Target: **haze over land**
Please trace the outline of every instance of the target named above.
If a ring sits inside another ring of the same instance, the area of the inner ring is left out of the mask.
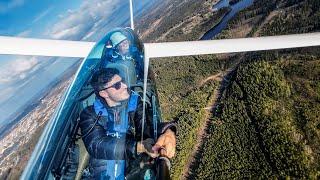
[[[71,71],[63,76],[61,81],[56,84],[50,88],[50,92],[40,99],[35,100],[38,105],[29,112],[16,124],[12,127],[7,127],[10,128],[10,132],[3,137],[0,141],[1,146],[0,150],[1,154],[0,159],[0,177],[4,178],[13,179],[18,179],[29,158],[37,141],[42,133],[45,126],[50,119],[54,112],[64,92],[72,80],[74,72]]]

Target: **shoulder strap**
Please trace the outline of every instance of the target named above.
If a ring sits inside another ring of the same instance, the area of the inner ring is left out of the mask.
[[[130,128],[130,130],[134,137],[136,136],[136,125],[134,119],[136,113],[137,107],[138,109],[139,95],[135,92],[133,92],[130,97],[128,104],[128,116],[131,130]]]
[[[128,104],[128,110],[129,114],[131,112],[137,111],[136,110],[138,106],[139,95],[137,93],[133,92],[130,97]]]

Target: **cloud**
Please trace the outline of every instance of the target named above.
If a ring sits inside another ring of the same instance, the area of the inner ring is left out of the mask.
[[[6,13],[11,10],[17,7],[22,6],[25,2],[25,0],[12,0],[8,2],[0,2],[0,13]]]
[[[0,68],[1,69],[0,74],[0,105],[5,102],[9,99],[15,94],[22,89],[23,90],[25,89],[25,85],[31,82],[32,78],[30,77],[36,76],[39,72],[39,71],[43,69],[46,64],[46,62],[43,58],[37,57],[31,57],[17,56],[19,57],[15,60],[11,60],[6,63],[7,64],[2,64]]]
[[[26,29],[28,30],[23,31],[16,35],[16,36],[21,37],[29,37],[32,32],[32,30],[30,29]]]
[[[50,33],[52,38],[57,39],[62,39],[79,40],[79,38],[83,37],[94,25],[94,21],[91,16],[86,15],[88,14],[82,14],[74,13],[72,14],[71,14],[66,18],[62,21],[58,23],[53,26]]]
[[[35,18],[32,22],[32,23],[36,23],[37,22],[50,13],[53,9],[53,7],[50,7],[40,13],[39,16],[38,14],[36,18],[35,16]]]
[[[57,16],[59,17],[59,21],[45,33],[52,38],[57,39],[82,40],[89,40],[97,32],[105,32],[111,29],[105,29],[105,25],[110,21],[112,16],[127,3],[126,1],[116,0],[86,0],[81,4],[79,9],[75,10],[68,10],[66,14]],[[114,19],[112,21],[117,21],[122,18]],[[120,14],[117,15],[120,16]]]
[[[2,71],[0,71],[0,83],[3,84],[13,84],[18,81],[24,79],[30,74],[35,71],[39,68],[39,60],[35,57],[27,58],[29,57],[20,57],[20,58],[8,62],[4,67]]]
[[[93,40],[93,37],[98,37],[106,32],[115,26],[119,26],[121,21],[128,18],[129,14],[122,13],[130,10],[125,7],[128,6],[128,2],[121,0],[84,0],[79,9],[73,10],[68,10],[64,15],[59,15],[58,22],[50,26],[45,33],[48,36],[54,39],[84,40]],[[6,84],[8,85],[26,78],[32,74],[40,65],[38,59],[34,57],[19,57],[18,59],[12,60],[6,65],[6,69],[0,71],[0,83]],[[24,4],[24,0],[13,0],[6,4],[6,8],[12,8],[20,6]],[[39,14],[36,19],[33,20],[34,23],[40,20],[52,11],[52,6]],[[25,37],[31,34],[32,30],[25,30],[17,35],[21,37]]]
[[[124,10],[124,6],[128,6],[128,2],[121,0],[84,0],[78,9],[74,10],[69,10],[64,14],[58,16],[57,23],[49,26],[44,34],[48,37],[55,39],[84,40],[91,40],[95,37],[98,37],[114,27],[121,25],[118,23],[129,17],[129,14],[122,13],[130,10]],[[33,74],[38,68],[42,67],[38,57],[22,57],[10,61],[6,64],[6,68],[0,71],[0,84],[8,87],[12,85],[20,84]],[[33,20],[33,24],[39,21],[50,13],[54,9],[50,7],[38,15],[36,19]],[[15,0],[6,4],[7,9],[23,5],[24,0]],[[31,30],[26,30],[18,34],[23,37],[30,35]]]
[[[14,87],[10,86],[8,86],[0,90],[0,105],[11,96],[12,96],[12,95],[14,91]]]

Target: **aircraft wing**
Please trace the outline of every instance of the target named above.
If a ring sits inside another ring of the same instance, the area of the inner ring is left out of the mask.
[[[147,57],[151,58],[158,57],[181,56],[224,53],[241,52],[264,50],[280,49],[315,46],[320,46],[320,32],[316,33],[298,34],[288,35],[248,38],[213,40],[194,41],[178,42],[152,43],[145,43],[145,52]],[[94,42],[72,41],[24,38],[0,36],[0,54],[30,55],[43,56],[75,57],[86,57],[95,44]]]
[[[282,49],[289,48],[316,46],[320,46],[320,33],[309,33],[307,34],[296,34],[292,35],[272,36],[263,37],[245,38],[234,39],[212,40],[194,41],[178,42],[156,43],[144,44],[146,52],[150,58],[157,57],[184,56],[194,55],[223,53],[242,52],[264,50]]]
[[[68,57],[86,57],[95,44],[94,42],[73,41],[61,40],[38,39],[28,38],[22,38],[16,37],[0,36],[0,54],[17,55],[24,55],[45,56]]]

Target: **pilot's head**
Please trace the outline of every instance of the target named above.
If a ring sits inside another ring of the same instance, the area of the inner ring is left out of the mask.
[[[120,55],[125,55],[129,53],[129,41],[125,35],[124,35],[120,32],[116,32],[114,33],[110,36],[110,39],[112,43],[113,47],[114,47],[119,50],[118,51]]]
[[[94,74],[91,80],[91,84],[95,90],[96,94],[98,95],[105,100],[108,105],[108,106],[113,107],[121,104],[121,102],[127,100],[129,97],[128,88],[126,84],[123,81],[120,75],[118,70],[113,68],[105,68],[100,70],[95,73]]]

